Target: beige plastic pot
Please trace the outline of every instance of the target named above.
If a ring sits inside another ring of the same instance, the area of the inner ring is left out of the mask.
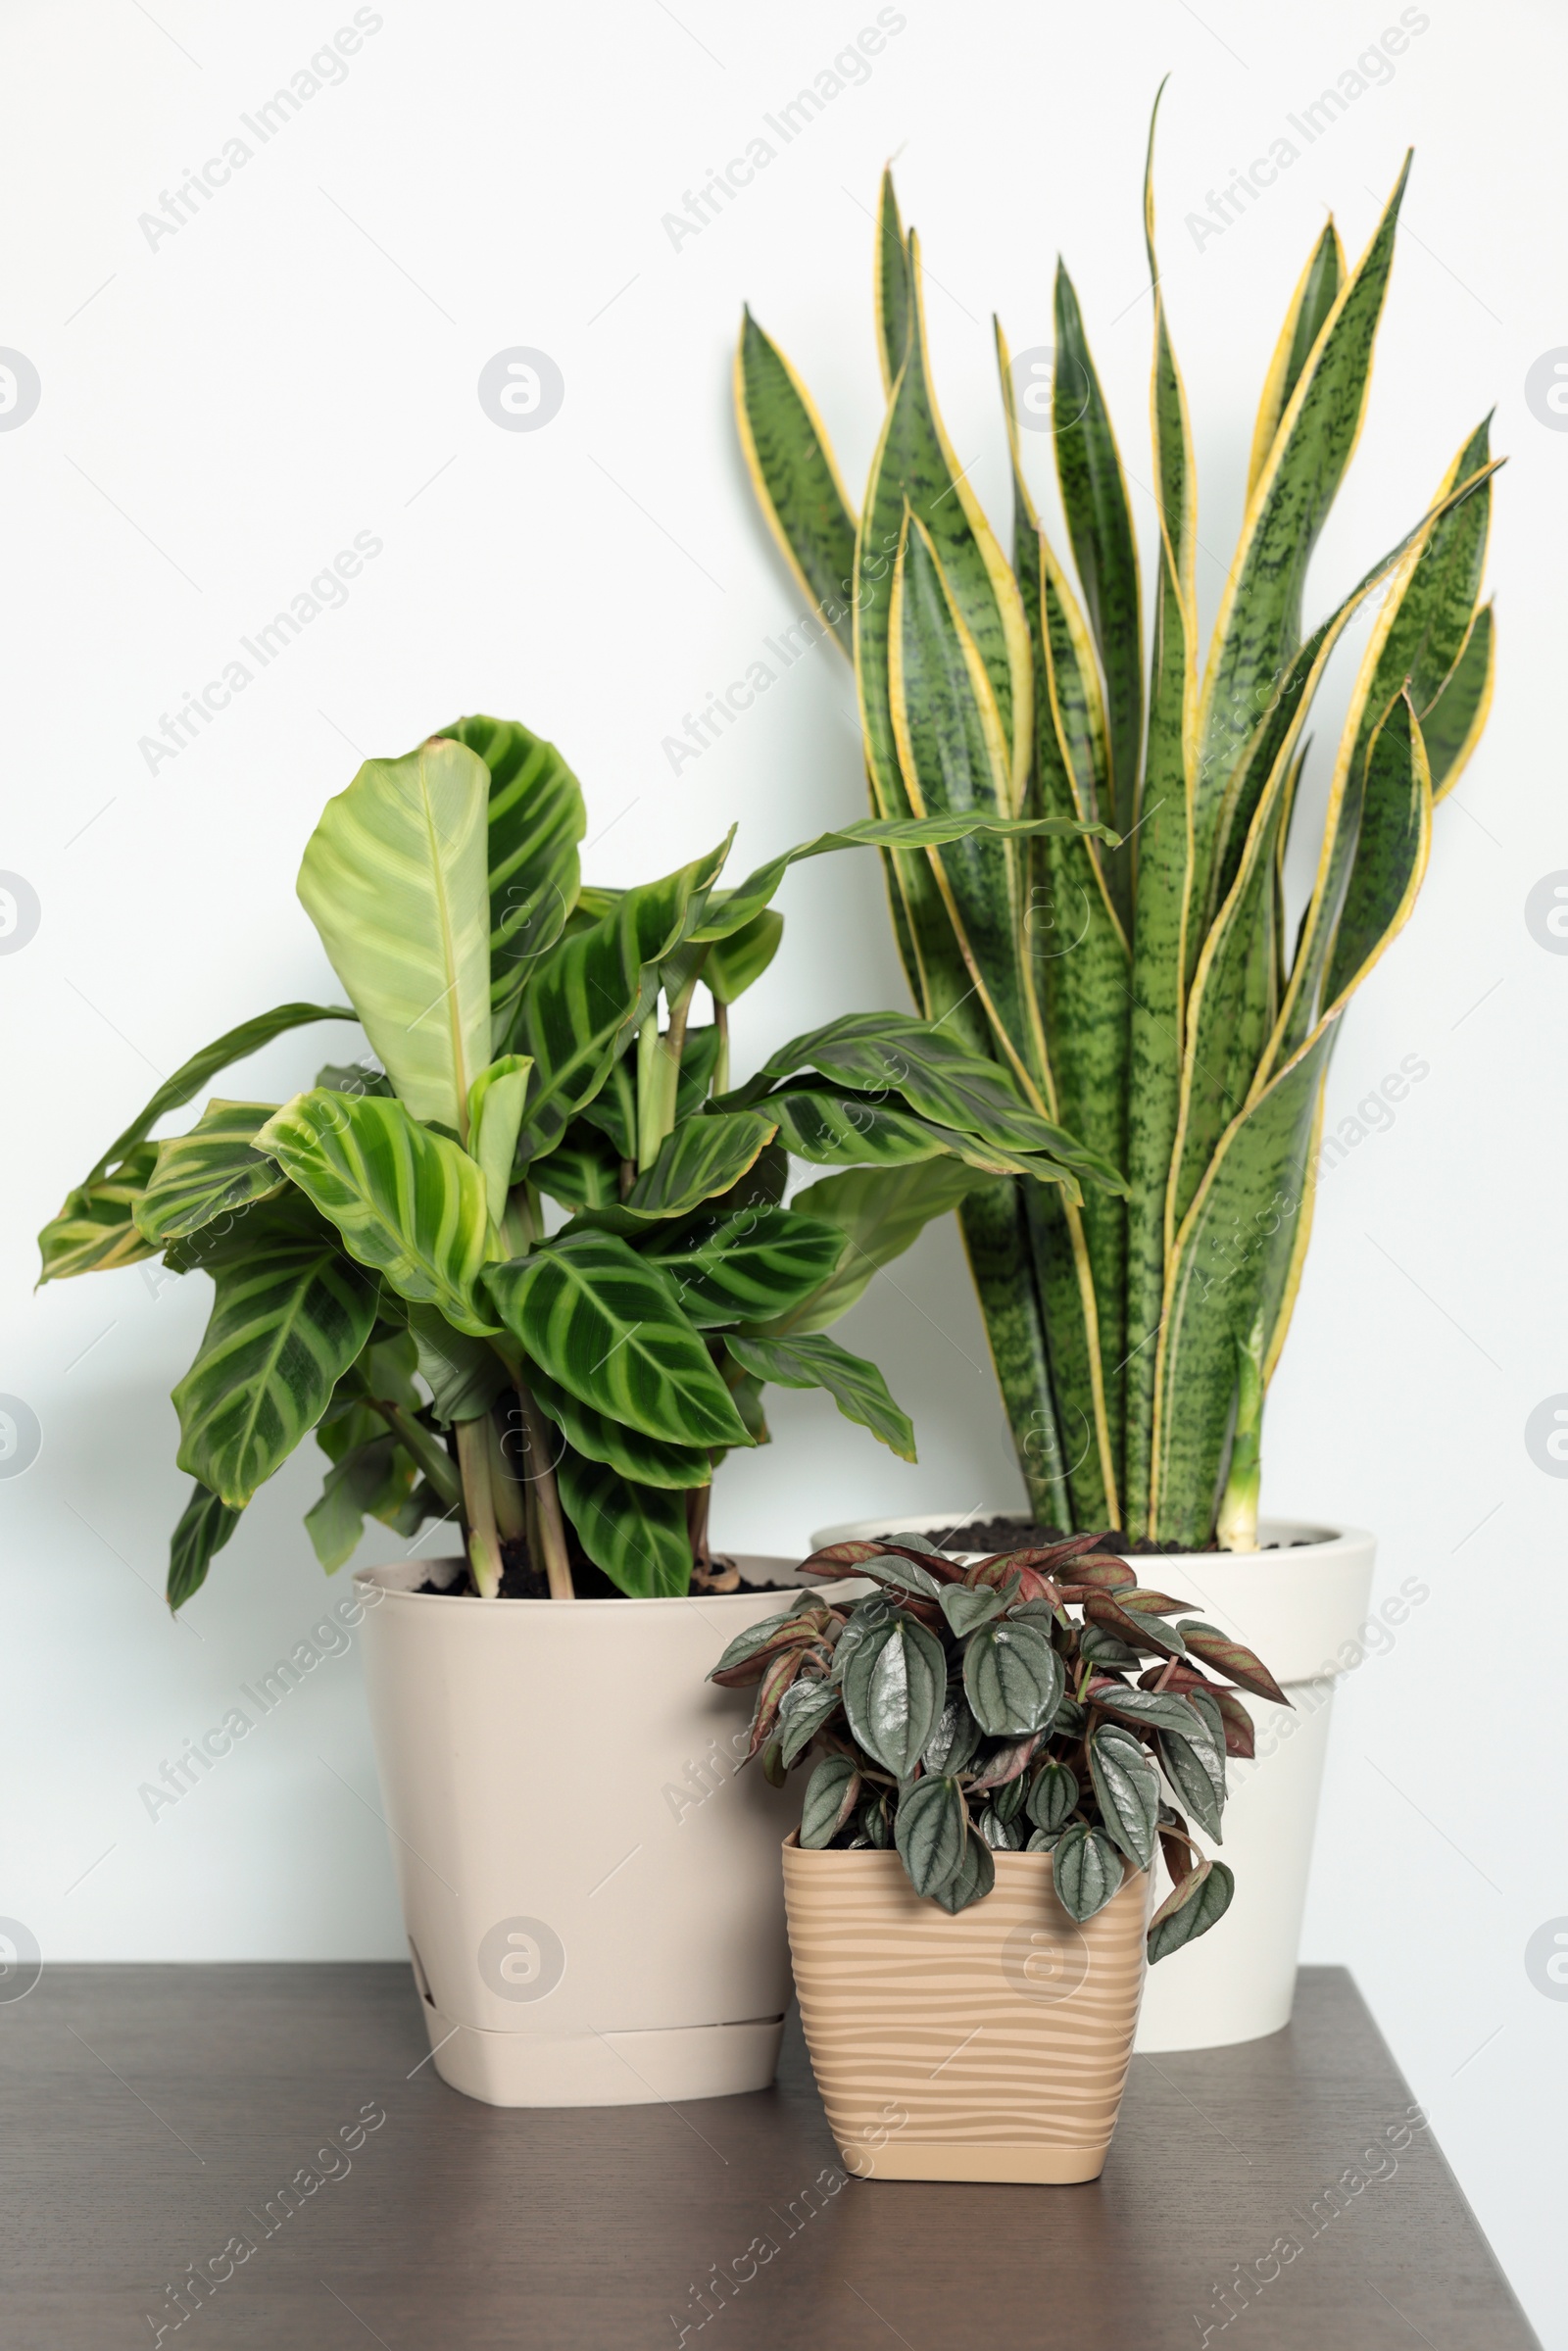
[[[369,1598],[363,1637],[371,1726],[414,1968],[437,2071],[457,2089],[497,2106],[571,2106],[677,2101],[754,2090],[772,2081],[790,1984],[777,1848],[800,1812],[801,1783],[773,1791],[755,1766],[739,1773],[753,1692],[716,1690],[704,1679],[726,1643],[746,1627],[791,1605],[780,1592],[641,1600],[515,1601],[418,1592],[422,1581],[454,1582],[458,1560],[363,1569],[354,1578]],[[785,1561],[742,1560],[750,1579],[800,1582]]]
[[[1248,1697],[1256,1730],[1256,1759],[1231,1762],[1223,1846],[1200,1837],[1206,1851],[1222,1856],[1236,1873],[1236,1895],[1225,1920],[1200,1939],[1152,1970],[1135,2045],[1148,2054],[1227,2045],[1272,2034],[1290,2022],[1335,1681],[1357,1657],[1356,1635],[1366,1618],[1375,1553],[1374,1537],[1352,1529],[1336,1535],[1294,1522],[1264,1522],[1259,1552],[1180,1554],[1153,1561],[1162,1586],[1197,1604],[1197,1612],[1253,1649],[1271,1669],[1292,1702],[1288,1709]],[[906,1530],[931,1535],[954,1524],[956,1515],[927,1514],[830,1527],[813,1538],[814,1545]],[[1014,1514],[1015,1505],[970,1512],[973,1521]],[[1160,1864],[1159,1899],[1168,1886]]]
[[[1144,1980],[1151,1882],[1147,1871],[1130,1876],[1105,1909],[1080,1928],[1057,1901],[1046,1853],[997,1853],[995,1890],[955,1917],[916,1895],[895,1851],[803,1851],[793,1833],[784,1849],[784,1880],[790,1940],[804,2030],[829,2125],[847,2169],[864,2179],[1062,2183],[1095,2180],[1103,2169],[1124,2087]]]

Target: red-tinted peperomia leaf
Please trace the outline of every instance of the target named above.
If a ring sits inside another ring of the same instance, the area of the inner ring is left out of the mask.
[[[965,1784],[968,1792],[977,1794],[1005,1786],[1020,1777],[1027,1769],[1046,1735],[1038,1733],[1026,1739],[1000,1749],[985,1761],[982,1770]]]
[[[1251,1650],[1212,1626],[1191,1619],[1179,1626],[1192,1651],[1234,1684],[1277,1704],[1289,1705],[1291,1701],[1264,1665]]]

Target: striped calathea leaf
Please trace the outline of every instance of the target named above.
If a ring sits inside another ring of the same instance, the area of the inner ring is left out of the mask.
[[[777,1780],[796,1765],[808,1766],[800,1843],[809,1850],[895,1846],[915,1892],[954,1912],[985,1898],[1004,1870],[1037,1900],[1048,1879],[1071,1919],[1086,1924],[1134,1881],[1137,1900],[1161,1859],[1174,1890],[1153,1912],[1147,1938],[1151,1961],[1165,1957],[1220,1921],[1235,1886],[1231,1871],[1202,1854],[1186,1823],[1221,1841],[1227,1754],[1251,1752],[1251,1726],[1242,1690],[1290,1703],[1262,1661],[1217,1630],[1190,1617],[1176,1633],[1168,1622],[1186,1603],[1133,1584],[1103,1585],[1080,1543],[964,1562],[907,1542],[883,1549],[868,1542],[832,1545],[804,1564],[818,1588],[857,1575],[876,1585],[870,1598],[840,1602],[820,1588],[730,1642],[710,1670],[721,1687],[757,1690],[749,1746]],[[1100,1636],[1109,1588],[1126,1638],[1109,1663]]]
[[[1102,839],[1105,829],[1070,810],[1023,813],[1009,804],[906,808],[814,837],[721,888],[729,841],[628,889],[582,884],[583,794],[557,748],[513,721],[468,715],[402,758],[368,760],[323,814],[306,849],[298,889],[352,1003],[287,1005],[229,1031],[174,1074],[101,1157],[42,1238],[45,1279],[162,1254],[169,1271],[209,1273],[217,1298],[198,1360],[176,1389],[181,1463],[197,1481],[171,1549],[171,1602],[191,1596],[254,1493],[313,1427],[328,1466],[306,1528],[328,1573],[351,1557],[368,1515],[411,1538],[429,1517],[456,1523],[478,1595],[497,1596],[509,1568],[569,1597],[576,1564],[629,1594],[668,1595],[714,1572],[706,1529],[713,1468],[731,1448],[767,1442],[763,1383],[821,1389],[846,1416],[910,1460],[914,1433],[876,1367],[826,1335],[879,1268],[977,1184],[1011,1178],[1072,1198],[1118,1181],[994,1060],[924,1020],[865,1015],[810,1032],[741,1086],[729,1070],[728,1008],[772,961],[783,930],[770,899],[792,866],[843,849],[1015,861],[1040,838]],[[155,1140],[153,1129],[226,1067],[300,1025],[358,1018],[373,1052],[328,1067],[285,1103],[215,1098],[189,1133]],[[783,1207],[790,1152],[829,1169],[804,1207]]]
[[[1152,308],[1152,453],[1125,465],[1081,308],[1065,269],[1056,276],[1049,409],[1035,384],[1020,415],[1005,338],[996,329],[1014,499],[1008,563],[941,424],[925,337],[919,247],[884,178],[875,241],[877,338],[888,404],[855,521],[820,418],[787,359],[748,311],[735,378],[742,443],[770,526],[855,662],[872,808],[884,822],[975,810],[1057,827],[883,841],[895,936],[918,1010],[953,1045],[1003,1073],[1038,1122],[1074,1136],[1073,1185],[1044,1187],[1002,1159],[1024,1141],[987,1131],[957,1210],[1034,1516],[1199,1544],[1255,1545],[1261,1398],[1286,1339],[1310,1228],[1326,1074],[1348,1002],[1408,917],[1424,867],[1432,816],[1475,749],[1490,704],[1496,631],[1482,586],[1494,468],[1486,422],[1465,436],[1413,525],[1323,621],[1305,616],[1306,571],[1358,443],[1409,162],[1352,263],[1331,221],[1316,239],[1288,306],[1246,458],[1246,509],[1207,643],[1200,633],[1198,483],[1187,403],[1156,256],[1152,122],[1142,202]],[[1315,698],[1347,629],[1371,614],[1371,634],[1334,743],[1320,836],[1307,739]],[[775,1087],[774,1110],[791,1149],[828,1164],[845,1126],[838,1065],[814,1088]],[[850,1081],[888,1174],[921,1165],[919,1121],[962,1123],[905,1089],[895,1115],[860,1075]],[[1025,476],[1031,425],[1049,425],[1066,544],[1052,543]],[[1128,483],[1152,485],[1152,529],[1141,554]],[[853,590],[835,590],[854,529]]]

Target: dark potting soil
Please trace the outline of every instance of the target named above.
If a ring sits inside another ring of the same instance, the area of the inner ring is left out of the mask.
[[[1071,1539],[1063,1529],[1037,1526],[1018,1518],[999,1515],[982,1521],[968,1521],[932,1534],[929,1539],[942,1548],[991,1553],[1029,1547],[1046,1547]],[[1120,1556],[1193,1554],[1205,1547],[1173,1541],[1163,1543],[1143,1537],[1131,1539],[1118,1530],[1108,1530],[1099,1538],[1099,1550]],[[1261,1544],[1262,1549],[1278,1549],[1278,1543]]]
[[[532,1562],[525,1543],[502,1543],[503,1574],[498,1597],[505,1599],[540,1600],[550,1598],[547,1575]],[[617,1599],[626,1597],[572,1541],[567,1543],[575,1597]],[[445,1587],[427,1579],[417,1592],[445,1596],[477,1596],[471,1574],[466,1570],[462,1578]],[[773,1593],[800,1593],[800,1586],[743,1581],[740,1590],[747,1592]]]

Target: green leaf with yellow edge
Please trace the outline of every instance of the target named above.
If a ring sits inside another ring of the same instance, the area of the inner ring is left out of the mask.
[[[275,1104],[214,1100],[189,1134],[160,1143],[154,1172],[134,1211],[138,1231],[154,1249],[198,1231],[220,1215],[281,1192],[285,1181],[272,1159],[253,1149],[255,1136],[279,1106]]]
[[[746,309],[736,355],[734,393],[743,455],[765,517],[810,604],[829,620],[846,654],[852,650],[855,521],[824,428],[811,400],[790,364]]]

